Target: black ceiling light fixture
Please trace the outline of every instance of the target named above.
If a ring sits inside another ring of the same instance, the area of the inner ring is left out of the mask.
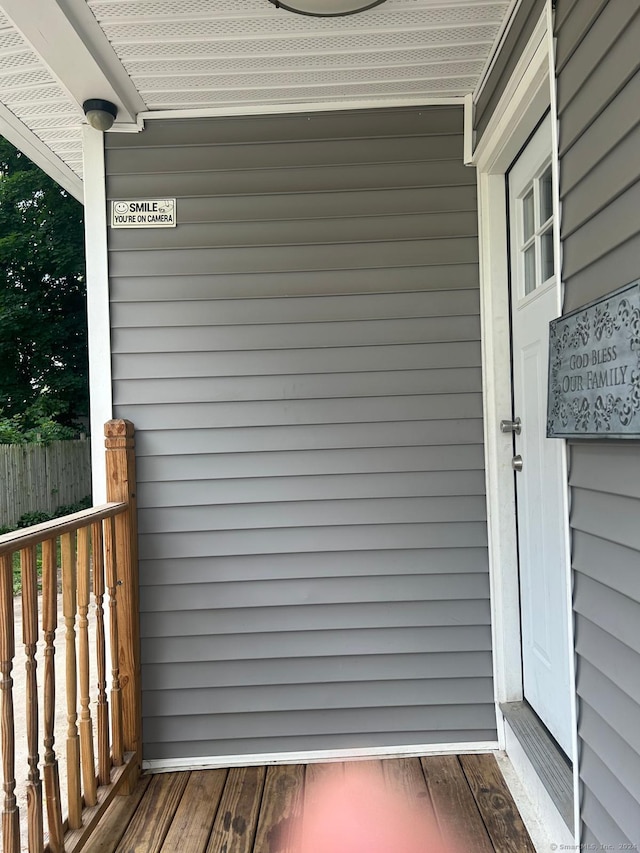
[[[284,10],[308,16],[325,17],[334,17],[350,15],[367,10],[383,3],[386,0],[287,0],[283,2],[279,0],[268,0],[275,6]]]

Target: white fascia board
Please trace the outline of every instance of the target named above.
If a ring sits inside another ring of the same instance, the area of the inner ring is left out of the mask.
[[[106,482],[104,424],[112,418],[113,405],[112,396],[110,322],[107,235],[107,213],[104,152],[104,135],[85,124],[83,131],[84,180],[85,198],[85,229],[88,337],[93,504],[97,505],[106,502]]]
[[[64,189],[81,202],[84,201],[82,179],[4,105],[0,103],[0,134],[21,151]]]
[[[140,121],[164,119],[202,118],[259,115],[280,115],[313,112],[364,110],[409,107],[454,106],[465,106],[465,95],[442,98],[394,98],[370,100],[336,101],[305,103],[290,103],[237,106],[225,106],[206,108],[191,108],[160,110],[151,110],[140,113],[138,117]]]
[[[138,113],[145,109],[145,104],[113,50],[100,26],[83,0],[0,0],[0,7],[5,14],[59,83],[80,106],[88,98],[102,98],[110,101],[118,107],[118,122],[136,126]]]

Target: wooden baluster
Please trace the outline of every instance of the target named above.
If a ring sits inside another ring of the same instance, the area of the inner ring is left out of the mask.
[[[79,654],[80,714],[79,723],[83,788],[85,804],[92,807],[97,804],[97,790],[93,738],[93,729],[90,708],[90,676],[88,614],[90,596],[89,527],[83,527],[78,530],[77,539],[77,554]]]
[[[112,761],[114,766],[120,766],[123,762],[123,732],[122,699],[118,654],[119,646],[117,597],[116,533],[114,519],[110,517],[104,521],[106,580],[109,598],[109,613],[112,674],[111,699],[112,725]]]
[[[135,786],[140,770],[142,755],[141,665],[140,652],[138,554],[134,430],[133,423],[119,419],[105,423],[105,455],[107,478],[107,496],[109,501],[122,501],[127,503],[127,510],[115,517],[118,568],[119,638],[118,652],[122,693],[123,723],[123,746],[126,751],[135,753],[135,772],[129,775],[126,791],[130,793]]]
[[[0,694],[1,706],[0,729],[3,775],[3,787],[4,795],[2,817],[3,853],[19,853],[20,845],[19,812],[16,802],[15,789],[15,740],[13,698],[13,680],[11,675],[15,653],[12,554],[0,556]]]
[[[79,829],[82,825],[82,810],[80,776],[80,760],[79,737],[77,725],[77,682],[75,632],[76,600],[76,566],[75,533],[62,534],[61,541],[63,604],[63,612],[66,630],[66,683],[67,717],[68,725],[67,734],[68,813],[69,829]]]
[[[38,637],[38,613],[36,556],[35,545],[22,550],[20,554],[22,581],[22,615],[23,637],[26,659],[26,720],[28,755],[27,807],[28,841],[29,853],[41,853],[44,847],[42,797],[42,787],[39,770],[38,737],[38,718],[37,669],[36,652]]]
[[[55,650],[54,643],[57,626],[57,564],[56,539],[44,541],[42,547],[42,592],[43,630],[45,642],[44,658],[44,777],[49,833],[49,844],[52,853],[63,853],[64,849],[59,774],[58,762],[54,749],[55,737],[54,733],[55,719]]]
[[[93,524],[91,529],[93,573],[93,587],[96,609],[96,645],[98,680],[97,720],[98,734],[98,780],[100,785],[108,785],[110,781],[111,762],[109,752],[109,709],[106,688],[106,654],[104,612],[104,594],[105,590],[104,573],[104,546],[102,528],[102,524],[98,522]]]

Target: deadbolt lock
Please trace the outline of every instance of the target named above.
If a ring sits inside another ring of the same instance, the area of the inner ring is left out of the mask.
[[[514,471],[519,472],[523,471],[523,461],[522,457],[519,453],[512,458],[512,467]]]
[[[500,425],[500,429],[502,433],[508,433],[512,432],[518,435],[521,433],[522,426],[520,417],[517,417],[513,420],[501,420]]]

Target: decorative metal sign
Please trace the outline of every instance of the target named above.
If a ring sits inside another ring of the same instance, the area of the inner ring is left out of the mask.
[[[171,199],[151,199],[112,201],[111,210],[111,228],[176,227],[176,198]]]
[[[615,438],[640,438],[640,279],[592,303],[550,322],[547,437]]]

